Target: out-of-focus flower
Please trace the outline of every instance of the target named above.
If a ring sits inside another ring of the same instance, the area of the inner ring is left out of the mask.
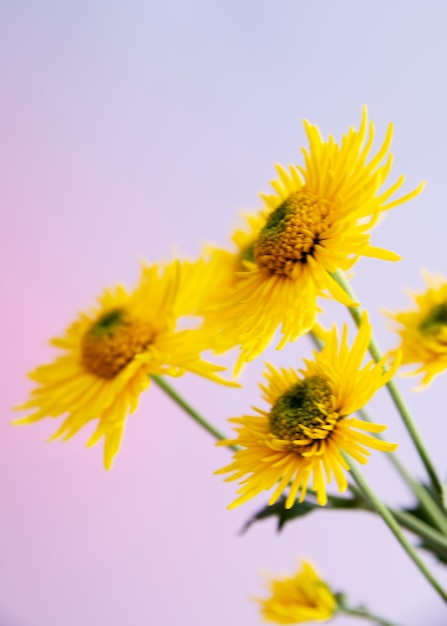
[[[204,318],[203,328],[212,332],[212,349],[216,352],[222,352],[232,348],[241,343],[243,330],[237,319],[233,319],[229,324],[222,316],[222,305],[226,303],[241,280],[240,275],[246,271],[255,269],[253,253],[253,246],[260,232],[266,221],[266,213],[259,212],[251,214],[247,213],[243,215],[244,224],[236,229],[231,237],[236,249],[232,251],[209,245],[205,247],[201,260],[202,264],[202,284],[207,286],[202,290],[203,299],[198,305],[196,312]]]
[[[400,337],[400,343],[398,348],[402,356],[401,365],[415,364],[420,365],[409,375],[417,375],[422,374],[422,385],[417,389],[422,390],[429,385],[435,376],[447,369],[447,279],[440,274],[431,275],[426,270],[423,274],[428,287],[424,292],[411,294],[416,306],[411,310],[392,313],[388,311],[387,315],[398,323],[396,330]]]
[[[391,261],[399,260],[398,254],[370,245],[370,231],[383,212],[407,201],[419,193],[422,185],[412,192],[394,200],[389,199],[402,185],[404,178],[400,178],[385,191],[379,191],[391,170],[392,156],[389,152],[392,136],[392,124],[388,129],[384,142],[376,154],[370,157],[374,135],[374,125],[368,121],[365,107],[359,131],[351,127],[338,145],[331,134],[327,141],[323,140],[317,127],[304,122],[309,144],[309,151],[303,149],[305,166],[290,166],[289,171],[277,165],[279,178],[271,183],[276,193],[263,195],[267,218],[253,245],[253,260],[239,276],[232,293],[221,305],[221,322],[228,327],[234,324],[242,330],[240,362],[250,360],[259,355],[271,340],[276,329],[281,326],[282,337],[279,348],[312,328],[317,311],[316,298],[323,293],[328,293],[341,302],[349,305],[353,304],[331,276],[338,269],[349,270],[361,255]]]
[[[265,621],[280,624],[294,624],[314,622],[323,622],[332,618],[337,611],[337,600],[329,586],[321,579],[310,563],[303,561],[300,569],[294,576],[270,580],[270,595],[266,598],[254,599],[261,604],[261,613]]]
[[[389,381],[398,367],[398,361],[389,371],[384,371],[385,358],[376,364],[372,361],[362,365],[371,338],[371,326],[365,313],[358,333],[351,349],[347,345],[347,325],[339,342],[335,325],[327,335],[323,351],[314,353],[314,360],[305,359],[304,370],[286,369],[277,370],[269,364],[266,374],[267,384],[260,384],[264,399],[271,405],[268,411],[254,407],[258,415],[248,415],[230,420],[238,425],[236,438],[222,443],[240,446],[231,463],[215,473],[231,473],[227,480],[238,480],[242,485],[238,491],[239,496],[228,508],[233,508],[249,500],[263,491],[275,488],[268,504],[274,504],[290,485],[285,507],[291,509],[300,491],[300,501],[304,500],[310,479],[320,505],[327,503],[326,484],[333,476],[341,493],[347,488],[347,482],[344,470],[350,469],[341,452],[346,453],[361,463],[366,463],[370,453],[367,448],[388,452],[396,449],[398,445],[385,442],[365,433],[378,433],[385,430],[386,426],[363,421],[349,416],[368,403],[377,390]]]
[[[50,342],[64,353],[49,364],[38,367],[29,376],[37,385],[31,392],[29,400],[17,409],[31,411],[30,415],[15,422],[21,424],[31,423],[47,417],[64,417],[62,424],[52,438],[63,437],[66,441],[92,420],[98,420],[97,428],[86,445],[94,445],[101,437],[105,437],[104,464],[109,469],[119,449],[127,416],[136,410],[141,392],[149,386],[151,374],[179,376],[188,371],[224,383],[217,373],[225,368],[206,362],[200,358],[200,353],[209,347],[210,337],[200,330],[177,330],[179,318],[194,311],[201,292],[200,265],[175,261],[163,269],[157,265],[143,266],[140,281],[135,290],[129,293],[123,286],[105,290],[98,300],[98,305],[89,311],[81,314],[62,336]]]

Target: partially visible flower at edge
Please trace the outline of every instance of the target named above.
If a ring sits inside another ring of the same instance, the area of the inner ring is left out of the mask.
[[[210,339],[207,333],[199,330],[176,330],[179,318],[194,311],[201,292],[201,263],[175,261],[165,266],[143,266],[138,286],[130,293],[121,284],[113,289],[106,289],[98,299],[98,305],[87,312],[81,313],[76,321],[68,327],[63,336],[52,340],[51,344],[64,352],[51,363],[39,367],[28,375],[37,385],[31,392],[29,400],[16,409],[31,411],[29,415],[13,423],[27,424],[49,417],[64,417],[62,424],[51,439],[61,437],[66,441],[92,420],[98,420],[97,428],[86,444],[92,446],[104,437],[104,465],[109,470],[119,449],[127,416],[136,410],[140,394],[150,385],[150,374],[178,376],[188,371],[220,383],[231,384],[217,374],[226,368],[201,360],[200,353],[209,347]]]
[[[280,326],[282,337],[278,348],[282,348],[287,341],[293,341],[313,327],[317,311],[316,298],[323,293],[330,293],[334,298],[347,305],[355,305],[329,274],[339,269],[348,271],[362,255],[392,261],[401,258],[395,253],[370,245],[370,231],[382,213],[413,198],[421,191],[423,184],[407,195],[390,201],[391,196],[403,185],[403,175],[385,191],[379,192],[391,169],[392,156],[389,152],[392,136],[392,124],[388,129],[385,139],[379,150],[367,163],[374,137],[374,125],[368,122],[365,106],[359,131],[351,127],[338,146],[332,135],[324,142],[317,127],[304,122],[310,146],[309,152],[303,148],[305,166],[290,166],[289,171],[277,165],[279,179],[272,182],[275,194],[262,194],[268,217],[253,246],[253,263],[242,271],[233,291],[220,307],[221,325],[229,327],[234,324],[241,330],[241,352],[239,364],[256,358],[271,341],[276,329]]]
[[[292,368],[279,370],[268,364],[265,376],[268,382],[260,385],[264,399],[270,404],[270,411],[253,407],[257,414],[230,419],[236,425],[237,436],[217,445],[235,445],[241,448],[235,453],[231,463],[215,473],[228,474],[227,481],[238,480],[242,485],[237,492],[239,496],[228,508],[233,508],[242,504],[264,491],[275,488],[269,501],[273,505],[290,485],[285,507],[291,509],[300,491],[299,502],[305,498],[310,479],[320,505],[327,503],[326,484],[334,477],[340,493],[348,487],[345,472],[349,467],[341,453],[345,453],[364,465],[370,453],[368,448],[391,453],[398,445],[385,442],[365,433],[378,433],[385,430],[387,426],[367,422],[350,416],[367,404],[377,390],[390,380],[398,367],[398,359],[388,371],[384,370],[385,358],[377,363],[370,361],[362,365],[370,340],[372,329],[365,312],[361,325],[351,349],[347,342],[347,324],[339,341],[335,324],[326,336],[326,343],[321,352],[314,352],[314,360],[304,359],[305,368],[298,371]]]
[[[295,624],[313,622],[311,621],[322,622],[329,620],[336,614],[338,607],[336,597],[328,585],[321,578],[309,562],[303,561],[300,570],[293,576],[270,580],[270,597],[253,599],[261,605],[261,614],[265,621],[280,624]]]
[[[415,390],[423,390],[431,383],[434,377],[447,369],[447,279],[441,274],[431,274],[426,270],[421,273],[427,284],[427,289],[421,293],[409,292],[410,297],[414,300],[415,308],[407,311],[392,312],[386,311],[387,316],[398,324],[394,329],[400,338],[400,345],[391,354],[397,351],[402,352],[401,365],[420,364],[415,370],[406,374],[410,376],[423,375],[421,383]]]

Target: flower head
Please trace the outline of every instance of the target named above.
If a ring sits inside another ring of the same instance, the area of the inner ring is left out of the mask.
[[[422,383],[419,389],[423,389],[430,384],[434,377],[444,371],[447,367],[447,279],[440,274],[432,275],[428,272],[423,273],[428,287],[424,292],[412,294],[415,306],[412,310],[387,314],[399,324],[396,330],[400,337],[399,350],[402,356],[401,365],[413,364],[420,365],[410,375],[417,375],[422,374]]]
[[[391,170],[392,156],[389,152],[393,127],[389,126],[384,142],[375,155],[371,156],[375,127],[368,121],[365,107],[359,131],[351,127],[338,146],[332,135],[324,142],[317,127],[304,121],[310,150],[303,149],[305,166],[290,166],[289,171],[277,165],[279,178],[272,182],[274,194],[262,194],[268,216],[253,246],[253,264],[241,273],[232,295],[222,306],[221,317],[228,324],[236,323],[242,328],[241,361],[250,360],[258,356],[270,341],[276,329],[281,326],[282,339],[278,347],[310,330],[315,321],[317,296],[328,293],[344,304],[353,304],[330,275],[338,269],[349,270],[361,255],[392,261],[400,259],[395,253],[370,245],[370,231],[382,213],[408,200],[418,194],[423,185],[407,195],[390,201],[391,196],[401,187],[404,179],[400,178],[386,190],[380,190]]]
[[[371,338],[371,327],[364,313],[362,325],[350,350],[347,343],[347,325],[339,342],[335,325],[327,336],[327,341],[322,351],[314,354],[314,360],[305,360],[305,368],[301,370],[287,369],[278,370],[269,364],[265,375],[267,382],[261,385],[263,396],[270,406],[269,410],[254,408],[257,414],[231,419],[236,425],[237,438],[221,443],[241,447],[234,455],[232,463],[215,473],[231,473],[227,480],[239,480],[242,485],[238,491],[239,496],[228,508],[234,508],[262,492],[275,488],[268,504],[274,504],[290,484],[285,508],[291,508],[300,492],[300,501],[304,500],[310,479],[320,505],[327,503],[326,486],[334,476],[340,492],[346,490],[347,482],[344,471],[350,469],[342,454],[348,454],[360,463],[367,463],[370,448],[382,451],[393,451],[398,445],[385,442],[365,433],[380,433],[387,427],[363,421],[350,416],[367,403],[378,389],[391,379],[397,368],[397,361],[389,371],[384,371],[385,359],[375,364],[372,360],[361,367]]]
[[[23,424],[37,421],[47,417],[55,418],[65,416],[59,429],[52,438],[63,437],[66,441],[92,420],[98,420],[97,428],[86,445],[94,445],[101,437],[105,437],[104,464],[109,469],[120,446],[127,415],[136,410],[140,393],[150,385],[150,375],[166,374],[177,376],[189,371],[224,383],[217,373],[225,368],[201,360],[200,353],[209,346],[209,337],[203,332],[192,330],[177,330],[177,323],[180,317],[189,313],[195,305],[192,293],[200,291],[200,271],[194,272],[194,264],[185,263],[183,274],[181,264],[177,261],[166,266],[163,271],[156,265],[143,267],[138,287],[130,293],[122,286],[105,290],[98,300],[98,305],[89,311],[79,315],[77,320],[68,328],[63,336],[53,339],[50,343],[64,352],[51,363],[39,367],[28,375],[36,384],[27,402],[17,409],[32,411],[28,416],[15,422]]]
[[[260,603],[262,615],[265,621],[281,624],[295,624],[313,622],[323,622],[332,618],[338,609],[336,598],[330,588],[319,576],[310,563],[303,561],[300,569],[294,576],[277,579],[273,579],[270,584],[271,592],[268,598],[255,600]]]
[[[254,244],[266,220],[266,213],[259,212],[252,214],[243,214],[244,224],[236,229],[231,237],[235,247],[232,251],[212,246],[206,246],[201,260],[203,264],[202,271],[202,283],[208,286],[201,291],[204,297],[195,311],[204,318],[203,328],[209,330],[212,335],[212,347],[214,351],[219,352],[228,350],[240,344],[243,330],[235,319],[231,324],[221,314],[222,303],[227,302],[240,282],[240,274],[255,268],[253,252]]]

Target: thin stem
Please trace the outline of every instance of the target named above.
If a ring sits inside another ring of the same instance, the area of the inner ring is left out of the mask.
[[[151,375],[152,381],[157,385],[192,418],[215,438],[220,441],[228,440],[228,438],[218,430],[203,417],[188,403],[175,390],[165,379],[159,376]],[[235,452],[239,449],[235,445],[227,445],[228,448]]]
[[[437,531],[427,524],[408,512],[389,508],[390,512],[401,526],[413,533],[424,540],[428,548],[436,554],[447,560],[447,540],[443,534]]]
[[[393,465],[398,473],[413,493],[426,513],[439,530],[447,535],[447,520],[443,512],[423,486],[422,486],[412,477],[403,464],[396,453],[390,451],[386,456]],[[323,342],[310,330],[309,335],[312,341],[318,350],[321,350],[324,346]],[[368,413],[363,407],[356,412],[364,421],[372,422]],[[376,438],[383,439],[382,435],[376,434]]]
[[[308,334],[314,345],[317,349],[317,350],[321,351],[322,350],[324,346],[324,341],[323,343],[311,329]]]
[[[407,511],[404,511],[387,507],[389,511],[402,527],[416,535],[425,541],[426,545],[437,555],[442,556],[447,560],[447,539],[444,534],[434,529],[429,525]],[[348,488],[357,501],[362,502],[361,510],[377,513],[374,506],[364,491],[354,484],[349,484]]]
[[[342,613],[347,615],[361,617],[365,619],[376,623],[381,626],[399,626],[394,623],[377,616],[370,613],[365,609],[342,608],[341,611]]]
[[[350,467],[351,473],[355,481],[371,502],[375,509],[382,518],[401,545],[427,580],[443,599],[447,603],[447,593],[438,582],[420,557],[416,550],[407,539],[391,513],[388,509],[375,494],[353,461],[347,455],[343,454],[343,457]]]
[[[441,504],[444,505],[444,493],[442,485],[435,470],[415,424],[409,409],[400,393],[394,380],[390,380],[387,384],[387,388],[394,403],[403,420],[409,434],[418,452],[432,483],[434,489],[441,499]],[[330,275],[348,295],[352,300],[356,301],[357,299],[345,275],[340,269]],[[372,334],[369,348],[370,354],[377,363],[383,358],[378,345]],[[361,307],[347,307],[351,315],[357,326],[359,326],[362,318],[362,311]]]
[[[400,460],[396,453],[391,452],[386,455],[397,471],[416,497],[421,506],[432,521],[442,533],[447,534],[447,519],[443,512],[427,490],[411,476]],[[365,421],[371,421],[367,412],[363,408],[357,412]],[[377,438],[384,439],[381,434],[375,434]]]

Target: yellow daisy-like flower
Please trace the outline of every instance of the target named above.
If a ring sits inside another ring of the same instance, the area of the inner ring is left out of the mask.
[[[338,610],[337,601],[329,586],[321,579],[310,563],[303,561],[300,569],[294,576],[277,579],[273,579],[270,583],[270,596],[266,598],[256,598],[255,600],[261,604],[261,614],[265,621],[280,624],[296,624],[310,622],[323,622],[332,618]]]
[[[351,268],[361,255],[391,261],[400,259],[395,253],[370,245],[370,231],[383,212],[407,201],[419,193],[423,185],[407,195],[390,201],[391,196],[402,186],[404,177],[400,178],[385,191],[380,189],[390,172],[393,157],[389,152],[392,136],[392,124],[388,129],[384,142],[376,154],[372,157],[371,152],[374,136],[374,125],[368,122],[366,109],[364,107],[360,130],[351,127],[338,146],[332,135],[324,142],[317,127],[304,121],[310,150],[303,149],[305,166],[292,166],[287,170],[277,165],[279,179],[272,182],[275,193],[262,195],[269,215],[257,238],[253,250],[254,264],[240,275],[232,297],[222,306],[221,319],[228,325],[235,323],[243,327],[241,361],[253,359],[261,353],[270,341],[276,329],[281,326],[282,338],[279,348],[311,329],[315,321],[317,296],[327,292],[344,304],[353,304],[330,275],[338,269],[345,270]]]
[[[385,442],[365,433],[378,433],[385,430],[386,426],[363,421],[350,416],[367,404],[377,390],[389,381],[398,367],[397,360],[389,371],[384,371],[385,359],[376,364],[372,361],[362,365],[371,337],[371,326],[365,313],[361,326],[351,349],[347,345],[347,325],[339,342],[335,325],[327,336],[327,341],[322,351],[314,353],[314,360],[305,359],[305,368],[301,370],[289,369],[278,370],[269,364],[265,376],[268,383],[260,385],[264,399],[271,405],[268,411],[254,407],[258,415],[248,415],[230,420],[238,425],[236,438],[220,443],[240,447],[229,464],[215,473],[231,473],[227,480],[238,480],[242,485],[238,491],[239,496],[228,508],[233,508],[249,500],[263,491],[275,488],[269,502],[273,505],[290,485],[285,507],[291,509],[300,491],[300,502],[305,498],[310,479],[320,505],[327,503],[326,484],[333,476],[341,493],[348,487],[344,470],[350,469],[341,452],[348,454],[360,463],[366,463],[370,453],[367,448],[388,452],[396,449],[398,445]]]
[[[204,297],[202,302],[200,302],[196,312],[204,318],[203,328],[212,331],[212,349],[217,352],[225,351],[241,343],[241,330],[234,319],[230,325],[222,319],[221,307],[233,293],[240,281],[240,274],[256,267],[254,261],[253,250],[254,244],[267,218],[265,213],[260,212],[253,214],[243,214],[244,225],[237,228],[233,234],[232,239],[236,249],[232,251],[212,246],[206,246],[202,259],[202,283],[208,286],[201,291]]]
[[[66,441],[92,420],[98,420],[97,428],[86,445],[93,446],[101,437],[105,437],[104,458],[105,467],[109,469],[119,449],[127,415],[135,411],[141,392],[149,386],[150,376],[166,374],[177,376],[189,371],[219,382],[224,383],[217,373],[225,368],[203,361],[199,354],[209,346],[209,337],[201,331],[176,329],[179,318],[189,313],[195,305],[193,295],[200,292],[200,271],[194,272],[194,264],[186,262],[183,273],[188,280],[184,280],[181,264],[177,261],[168,265],[162,270],[156,265],[143,267],[138,287],[131,294],[122,286],[105,290],[98,300],[98,306],[78,317],[62,336],[50,342],[64,353],[49,364],[41,366],[31,372],[30,377],[37,384],[28,401],[17,409],[32,411],[28,416],[15,422],[23,424],[30,423],[49,417],[64,417],[61,426],[52,438],[63,437]]]
[[[420,390],[425,388],[430,384],[434,377],[444,371],[447,367],[447,279],[440,274],[432,275],[428,272],[424,272],[423,275],[427,284],[428,289],[421,293],[411,293],[416,307],[412,310],[393,313],[388,313],[388,316],[395,320],[399,325],[396,331],[400,336],[399,350],[402,356],[401,365],[418,364],[420,366],[409,375],[416,375],[423,374]]]

